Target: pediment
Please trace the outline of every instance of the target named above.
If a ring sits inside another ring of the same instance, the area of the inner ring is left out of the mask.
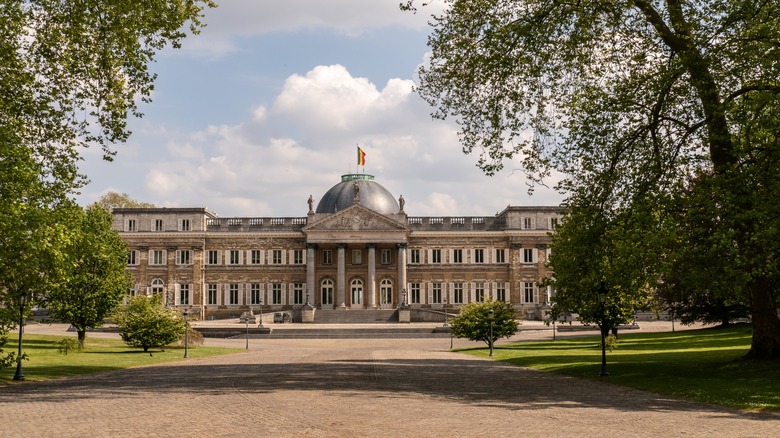
[[[346,209],[322,219],[304,228],[304,232],[331,231],[406,231],[407,229],[403,224],[391,219],[376,212],[360,205],[356,204]]]

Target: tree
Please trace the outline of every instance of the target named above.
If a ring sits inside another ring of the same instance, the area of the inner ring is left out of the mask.
[[[83,210],[79,209],[79,213],[74,220],[74,235],[65,249],[68,269],[62,282],[54,289],[49,292],[46,298],[46,306],[54,318],[72,325],[77,331],[77,336],[80,347],[84,347],[86,331],[100,326],[122,301],[130,287],[130,276],[126,269],[127,255],[127,245],[112,227],[112,215],[96,205]]]
[[[749,357],[762,360],[780,357],[780,327],[772,280],[780,259],[780,175],[775,171],[780,160],[780,99],[779,2],[742,0],[601,1],[558,2],[545,0],[447,0],[448,9],[432,19],[431,61],[420,69],[419,94],[436,108],[434,117],[456,117],[464,152],[482,151],[477,165],[490,174],[502,168],[504,159],[514,159],[533,181],[541,183],[554,170],[565,176],[556,188],[569,194],[572,207],[598,208],[609,217],[634,210],[651,214],[655,223],[647,233],[637,234],[643,251],[658,241],[667,202],[681,186],[712,194],[710,211],[717,210],[720,221],[714,236],[733,246],[744,283],[749,299],[754,332]],[[697,177],[706,173],[713,184],[699,184]]]
[[[115,155],[112,144],[125,142],[130,134],[125,122],[128,116],[141,116],[136,102],[149,102],[155,77],[148,69],[157,52],[168,44],[178,48],[185,34],[180,28],[187,22],[192,34],[199,33],[202,8],[215,6],[210,0],[190,0],[87,2],[81,1],[61,2],[9,0],[0,7],[0,147],[0,192],[0,308],[12,313],[20,326],[16,376],[21,380],[22,343],[24,319],[37,298],[53,287],[62,259],[61,246],[66,240],[67,233],[60,216],[66,215],[72,203],[70,198],[84,182],[84,177],[78,174],[77,163],[82,148],[99,145],[108,161]]]
[[[458,338],[466,338],[472,341],[482,341],[489,345],[499,339],[511,337],[518,331],[518,325],[514,315],[514,308],[502,301],[486,301],[482,302],[473,302],[461,307],[459,315],[451,320],[451,333]],[[493,312],[493,338],[490,337],[490,329],[489,312],[492,308]]]
[[[167,345],[182,338],[185,332],[185,322],[183,318],[175,309],[166,307],[162,303],[160,295],[146,296],[141,295],[130,298],[126,306],[119,309],[115,314],[114,319],[119,328],[119,332],[124,342],[130,346],[143,348],[145,352],[154,347],[159,347]]]
[[[126,193],[108,192],[100,197],[94,205],[96,205],[110,211],[115,208],[152,208],[156,206],[151,203],[137,201],[133,199]]]
[[[10,328],[19,327],[17,352],[14,356],[18,368],[14,380],[23,380],[22,363],[26,356],[23,352],[23,338],[25,319],[30,316],[30,310],[48,291],[56,286],[64,266],[64,248],[68,238],[67,219],[75,205],[63,197],[60,184],[74,175],[64,170],[57,179],[49,173],[50,178],[40,178],[45,166],[23,145],[19,144],[20,134],[25,130],[23,126],[10,127],[0,126],[0,161],[4,170],[0,174],[0,336]]]

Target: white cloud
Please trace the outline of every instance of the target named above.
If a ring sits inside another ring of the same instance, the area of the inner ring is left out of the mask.
[[[163,199],[163,205],[200,206],[205,204],[226,216],[304,216],[307,208],[305,202],[310,193],[317,199],[339,181],[339,174],[357,171],[355,152],[357,143],[367,152],[366,172],[375,174],[378,182],[397,196],[403,194],[408,203],[405,210],[411,215],[490,215],[510,204],[517,204],[524,195],[521,176],[509,174],[487,179],[474,166],[475,157],[462,156],[453,124],[428,119],[426,106],[412,94],[409,81],[393,80],[380,90],[366,79],[354,77],[342,66],[317,66],[306,74],[290,76],[270,109],[260,103],[248,119],[234,125],[212,125],[192,134],[183,142],[169,141],[167,158],[152,165],[145,178],[148,199]],[[281,131],[284,135],[268,135],[273,131]]]
[[[373,30],[391,27],[414,29],[422,29],[426,27],[430,15],[441,11],[445,2],[436,2],[416,13],[401,11],[399,7],[400,0],[251,0],[221,0],[217,9],[206,9],[204,21],[207,25],[199,37],[188,39],[180,53],[203,57],[218,57],[240,50],[236,44],[237,39],[275,33],[283,33],[290,34],[303,31],[325,30],[356,37]]]

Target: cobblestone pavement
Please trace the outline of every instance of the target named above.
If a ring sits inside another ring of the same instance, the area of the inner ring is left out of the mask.
[[[249,352],[42,382],[26,382],[0,386],[0,436],[128,437],[207,436],[292,436],[315,437],[389,436],[451,437],[456,436],[683,436],[780,437],[780,415],[745,413],[694,403],[612,385],[603,381],[584,381],[512,366],[449,351],[449,339],[428,339],[251,340]],[[245,340],[212,340],[210,344],[243,347]],[[455,347],[473,345],[467,341],[455,340]]]

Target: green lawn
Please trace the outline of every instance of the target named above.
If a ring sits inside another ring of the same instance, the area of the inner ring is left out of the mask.
[[[602,379],[611,383],[737,409],[765,411],[780,411],[780,363],[757,363],[741,360],[749,349],[751,338],[751,326],[740,325],[728,328],[714,328],[663,333],[620,333],[619,347],[607,355],[609,377],[598,377],[601,367],[600,338],[593,336],[561,339],[544,342],[520,342],[501,345],[494,349],[494,359],[519,365],[581,378]],[[460,350],[474,355],[487,356],[487,348]]]
[[[28,356],[29,360],[23,361],[23,373],[27,381],[36,381],[104,371],[122,369],[137,366],[150,365],[183,360],[184,348],[180,346],[151,349],[148,353],[141,349],[131,348],[119,339],[93,338],[87,336],[85,352],[71,352],[67,356],[58,352],[58,343],[64,336],[25,334],[23,342],[23,350]],[[188,354],[190,358],[206,357],[245,351],[241,349],[234,349],[198,346],[189,349]],[[17,368],[14,366],[0,370],[0,384],[11,382]],[[16,339],[9,335],[9,341],[4,348],[6,352],[16,351],[17,345]]]

